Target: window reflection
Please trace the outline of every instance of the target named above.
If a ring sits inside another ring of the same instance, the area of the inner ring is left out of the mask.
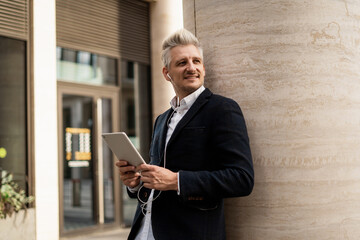
[[[148,154],[151,137],[152,122],[151,109],[151,90],[150,67],[144,64],[123,60],[121,62],[121,110],[122,108],[121,117],[121,130],[127,133],[129,137],[140,152],[140,153],[147,162],[149,158]],[[137,205],[137,201],[128,197],[126,191],[123,191],[123,217],[125,225],[131,225],[132,219]]]
[[[77,54],[77,62],[81,64],[91,65],[91,54],[88,52],[78,51]]]
[[[116,59],[88,52],[83,51],[79,51],[57,47],[57,79],[62,81],[77,82],[89,84],[102,85],[106,85],[117,86],[117,63]]]
[[[26,42],[0,36],[0,147],[1,151],[0,162],[0,169],[6,170],[14,174],[14,179],[18,182],[21,188],[26,189],[27,148],[26,133],[26,48]]]

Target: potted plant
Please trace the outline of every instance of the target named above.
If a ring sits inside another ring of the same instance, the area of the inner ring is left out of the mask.
[[[31,196],[27,197],[25,191],[19,187],[17,183],[13,179],[13,175],[4,170],[1,170],[0,181],[0,219],[4,219],[8,216],[10,217],[13,212],[17,212],[22,209],[26,210],[28,202],[29,203],[33,202],[35,197]]]

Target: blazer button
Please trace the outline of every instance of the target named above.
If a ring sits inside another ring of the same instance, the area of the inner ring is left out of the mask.
[[[144,194],[145,199],[148,195],[148,193],[146,191]]]

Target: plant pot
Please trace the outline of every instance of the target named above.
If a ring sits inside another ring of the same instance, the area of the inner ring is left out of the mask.
[[[0,240],[18,239],[35,240],[36,236],[35,228],[36,230],[35,221],[35,209],[31,208],[33,209],[21,210],[17,213],[13,213],[11,217],[7,217],[6,219],[0,219]]]

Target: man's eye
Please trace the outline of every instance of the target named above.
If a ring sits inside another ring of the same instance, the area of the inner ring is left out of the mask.
[[[198,59],[196,59],[195,58],[194,63],[200,63],[202,62]]]
[[[187,63],[184,61],[180,62],[179,61],[178,65],[185,65]]]

